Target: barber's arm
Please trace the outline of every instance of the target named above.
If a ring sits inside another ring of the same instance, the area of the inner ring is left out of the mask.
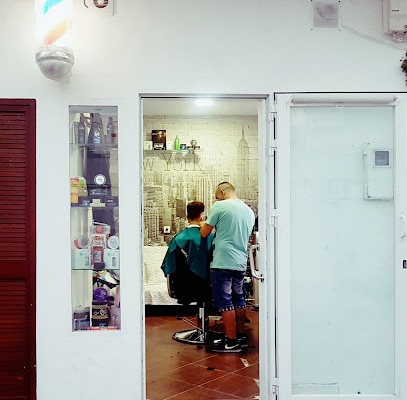
[[[213,226],[212,226],[208,224],[204,221],[201,221],[200,224],[200,232],[202,237],[207,237],[212,232]]]

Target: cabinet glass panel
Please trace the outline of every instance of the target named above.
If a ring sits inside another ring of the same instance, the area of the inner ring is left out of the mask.
[[[70,233],[72,289],[72,329],[76,331],[87,330],[120,329],[120,283],[118,174],[118,153],[117,149],[118,135],[118,108],[114,106],[69,106],[70,133]]]

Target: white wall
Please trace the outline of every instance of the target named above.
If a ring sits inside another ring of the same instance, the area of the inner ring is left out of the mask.
[[[144,330],[140,323],[142,311],[142,299],[140,273],[141,260],[140,177],[141,162],[140,149],[141,139],[139,93],[183,93],[268,94],[278,91],[405,91],[405,85],[399,62],[405,50],[385,43],[380,33],[381,0],[342,0],[344,29],[340,31],[310,31],[309,0],[120,0],[116,0],[116,14],[110,18],[88,15],[81,0],[74,1],[74,50],[76,61],[70,83],[62,84],[48,80],[42,76],[34,60],[34,5],[32,0],[2,0],[0,12],[0,96],[4,98],[33,98],[37,99],[37,336],[38,400],[83,398],[92,399],[115,397],[122,400],[142,398],[142,338]],[[69,149],[68,104],[102,104],[119,106],[120,141],[120,213],[125,216],[121,223],[122,330],[118,332],[71,333],[71,314],[69,244]]]

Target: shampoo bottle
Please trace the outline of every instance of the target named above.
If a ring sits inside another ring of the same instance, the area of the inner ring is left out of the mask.
[[[180,150],[180,141],[178,135],[176,135],[174,142],[174,149],[176,150]]]
[[[106,144],[111,144],[112,142],[113,124],[113,117],[109,117],[106,132]]]
[[[88,143],[93,145],[102,144],[102,139],[104,142],[103,133],[102,120],[100,114],[98,113],[91,113],[91,125],[89,134],[88,139]]]
[[[85,144],[86,140],[86,128],[85,123],[84,116],[81,112],[80,116],[80,120],[78,126],[78,144],[83,145]]]

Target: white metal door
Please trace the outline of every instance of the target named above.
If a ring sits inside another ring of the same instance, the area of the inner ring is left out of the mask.
[[[364,95],[276,95],[276,213],[278,220],[276,231],[276,339],[278,399],[306,398],[331,399],[339,397],[356,398],[367,396],[372,399],[407,398],[404,380],[407,351],[402,339],[406,334],[405,313],[406,255],[406,156],[405,97],[372,93]]]
[[[259,373],[260,383],[260,399],[273,399],[276,386],[276,362],[275,345],[276,341],[275,328],[275,225],[274,213],[275,205],[275,160],[274,133],[272,127],[274,122],[269,97],[259,105],[258,118],[259,144],[259,203],[258,218],[259,242],[254,250],[256,254],[256,265],[257,271],[253,271],[252,275],[258,278],[257,286],[259,290],[259,311],[260,315],[259,322],[259,351],[260,369]],[[252,256],[250,264],[254,264]]]

